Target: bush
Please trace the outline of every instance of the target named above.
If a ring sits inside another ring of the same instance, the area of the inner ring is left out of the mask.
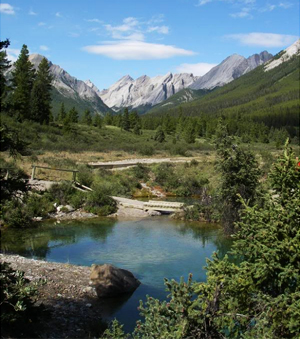
[[[130,169],[130,170],[134,177],[141,180],[146,181],[149,179],[149,174],[150,170],[149,168],[145,166],[140,163],[138,163],[138,164]]]
[[[98,187],[93,187],[94,191],[88,194],[86,202],[85,207],[86,210],[92,213],[94,213],[100,216],[105,216],[116,212],[117,208],[117,203],[109,196],[107,191],[104,187],[100,186],[96,186]]]
[[[92,169],[85,165],[80,165],[78,169],[79,171],[77,174],[77,178],[79,183],[89,187],[91,187],[93,183],[94,179],[94,177]]]
[[[47,217],[49,213],[54,212],[56,210],[53,204],[53,202],[50,195],[46,193],[47,194],[40,196],[36,194],[31,195],[26,199],[24,208],[27,214],[30,218],[32,218],[36,216],[41,217]]]
[[[33,308],[34,301],[32,298],[37,295],[37,289],[33,285],[29,285],[29,280],[24,278],[24,272],[18,271],[13,270],[7,262],[0,262],[1,268],[0,276],[1,286],[1,324],[5,327],[14,324],[21,320],[30,321],[31,312]]]
[[[72,197],[76,192],[76,189],[73,187],[71,182],[63,182],[61,183],[52,185],[50,189],[49,188],[49,193],[51,197],[52,200],[61,205],[65,205],[68,204]]]
[[[30,216],[24,208],[24,204],[22,204],[19,200],[13,199],[15,200],[7,201],[1,204],[1,212],[3,220],[5,225],[9,227],[21,228],[30,226],[32,225],[32,221]]]
[[[145,156],[152,156],[155,152],[154,147],[150,145],[146,145],[148,144],[141,146],[138,152],[142,155]]]

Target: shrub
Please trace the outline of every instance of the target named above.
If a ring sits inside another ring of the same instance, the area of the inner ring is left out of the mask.
[[[55,211],[55,208],[51,199],[51,197],[49,194],[45,194],[41,196],[40,196],[36,194],[32,194],[26,199],[24,208],[25,208],[27,215],[31,218],[37,216],[41,217],[45,217],[50,213]]]
[[[98,214],[100,216],[105,216],[113,213],[116,212],[117,208],[117,203],[109,196],[107,191],[104,187],[100,186],[95,186],[97,187],[93,187],[94,191],[88,194],[86,202],[85,207],[86,210],[92,213]]]
[[[1,212],[3,220],[5,225],[9,227],[21,228],[26,227],[32,225],[32,221],[30,216],[24,208],[24,204],[22,204],[19,200],[13,199],[15,200],[7,201],[1,204]]]
[[[51,199],[61,205],[63,205],[68,204],[74,194],[75,194],[76,190],[73,186],[71,182],[65,182],[65,181],[58,184],[53,184],[49,190],[49,193],[51,197]]]
[[[28,284],[29,280],[24,278],[24,272],[18,271],[13,270],[7,262],[0,262],[1,268],[0,276],[1,286],[1,323],[4,327],[11,326],[14,322],[16,325],[18,321],[22,320],[29,321],[33,307],[34,302],[32,298],[37,295],[37,289],[32,285]]]
[[[85,165],[81,165],[78,167],[79,173],[78,171],[77,176],[78,182],[86,186],[91,187],[94,180],[94,177],[92,169]]]
[[[149,174],[150,170],[149,168],[145,166],[140,163],[138,163],[138,164],[130,169],[131,173],[133,174],[135,178],[146,181],[149,179]]]
[[[146,145],[148,144],[141,146],[138,152],[142,155],[145,156],[152,156],[155,152],[154,147],[150,145]]]

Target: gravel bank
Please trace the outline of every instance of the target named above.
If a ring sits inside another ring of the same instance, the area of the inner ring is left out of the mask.
[[[79,266],[59,263],[52,263],[44,261],[25,258],[17,255],[12,255],[0,254],[0,260],[9,263],[13,269],[17,269],[25,272],[25,277],[31,281],[36,281],[40,279],[46,279],[47,283],[39,287],[39,293],[37,305],[44,305],[45,314],[50,314],[50,318],[45,321],[44,327],[38,335],[41,338],[83,338],[92,337],[98,334],[103,327],[101,320],[103,302],[98,299],[94,288],[89,285],[90,267]]]

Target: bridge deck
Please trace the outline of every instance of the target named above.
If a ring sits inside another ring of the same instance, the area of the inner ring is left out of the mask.
[[[151,200],[147,202],[140,201],[126,198],[116,197],[111,197],[116,201],[122,206],[127,207],[140,209],[145,210],[155,210],[161,212],[171,212],[169,213],[175,212],[180,210],[185,205],[182,203],[177,202],[155,201]]]

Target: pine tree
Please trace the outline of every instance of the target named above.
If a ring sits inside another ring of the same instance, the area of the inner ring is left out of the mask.
[[[12,99],[12,103],[18,120],[30,119],[30,108],[31,92],[33,85],[35,73],[33,66],[29,60],[29,52],[26,45],[23,45],[21,52],[18,59],[15,63],[15,69],[12,73],[12,82],[14,89]]]
[[[79,116],[77,111],[75,107],[73,107],[68,113],[68,114],[65,120],[67,119],[71,123],[78,123]]]
[[[113,117],[111,112],[109,112],[105,115],[104,120],[104,124],[107,125],[112,125],[112,123]]]
[[[154,138],[154,140],[159,142],[160,143],[161,143],[165,141],[165,134],[161,126],[161,125],[157,128]]]
[[[82,123],[83,123],[90,126],[92,124],[92,120],[91,113],[87,108],[84,112],[83,118],[82,119]]]
[[[130,127],[130,129],[135,129],[133,128],[137,125],[135,124],[140,124],[140,117],[138,115],[137,111],[131,111],[129,115]]]
[[[103,123],[101,118],[99,114],[96,114],[94,118],[93,125],[96,127],[101,128]]]
[[[122,116],[122,129],[126,130],[124,131],[129,131],[130,129],[130,124],[129,115],[128,108],[126,108],[125,107],[124,112]]]
[[[190,143],[195,143],[196,134],[195,131],[195,124],[193,120],[190,120],[186,125],[184,130],[183,133],[184,139],[187,143],[192,144]]]
[[[50,74],[50,68],[49,63],[46,58],[42,58],[44,59],[40,62],[34,82],[31,95],[31,111],[30,118],[35,121],[39,122],[41,124],[48,124],[50,120],[51,112],[51,87],[52,77]]]
[[[57,121],[59,122],[63,122],[66,117],[67,113],[65,109],[64,103],[62,101],[60,108],[60,110],[57,117]]]
[[[142,134],[141,129],[140,123],[136,123],[133,129],[133,133],[136,135],[140,135]]]
[[[0,95],[1,102],[0,100],[1,108],[2,110],[3,108],[3,101],[7,93],[7,85],[6,80],[4,74],[6,70],[10,68],[10,62],[7,58],[7,55],[5,50],[10,44],[9,40],[7,39],[4,41],[0,41],[0,92],[1,90]]]

